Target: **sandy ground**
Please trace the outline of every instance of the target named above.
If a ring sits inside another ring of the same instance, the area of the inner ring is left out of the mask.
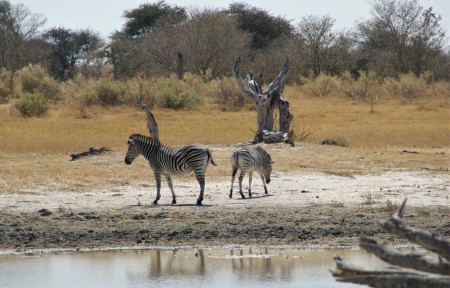
[[[377,221],[389,217],[406,196],[408,201],[404,218],[406,223],[424,228],[450,239],[450,200],[448,171],[438,172],[421,169],[404,169],[397,167],[384,172],[341,176],[314,171],[272,172],[272,182],[268,185],[269,195],[264,195],[261,180],[255,174],[252,187],[253,198],[240,199],[236,178],[233,198],[229,200],[230,177],[207,177],[206,192],[202,207],[194,205],[198,196],[198,184],[193,177],[173,178],[174,186],[177,196],[177,205],[171,205],[172,198],[167,184],[163,182],[161,199],[158,206],[151,205],[156,193],[156,188],[152,177],[143,181],[118,181],[103,188],[100,184],[88,189],[56,188],[52,185],[25,188],[17,192],[0,192],[0,248],[4,251],[25,251],[29,249],[64,248],[81,248],[179,246],[281,245],[334,247],[339,246],[357,246],[359,236],[372,236],[391,245],[408,245],[408,243],[382,231]],[[123,154],[108,155],[122,165]],[[244,177],[244,191],[247,196],[248,178]]]

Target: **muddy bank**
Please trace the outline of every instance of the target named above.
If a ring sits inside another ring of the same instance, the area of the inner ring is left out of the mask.
[[[378,227],[377,220],[389,217],[392,211],[386,211],[386,207],[334,207],[330,205],[323,205],[300,208],[275,206],[269,207],[247,207],[228,209],[212,206],[199,207],[191,206],[168,206],[164,207],[142,206],[131,207],[118,211],[79,211],[75,212],[55,211],[50,214],[41,212],[25,213],[1,213],[0,234],[1,248],[18,250],[56,248],[84,248],[134,246],[203,246],[240,245],[258,246],[269,245],[285,245],[358,246],[358,236],[373,236],[391,245],[404,245],[408,242],[401,242],[393,236],[387,234]],[[408,224],[419,227],[424,227],[445,237],[450,238],[450,228],[448,207],[438,206],[425,208],[409,207],[404,217]]]

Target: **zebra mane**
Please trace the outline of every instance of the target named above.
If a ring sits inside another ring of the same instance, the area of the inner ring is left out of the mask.
[[[269,153],[259,146],[254,149],[259,152],[262,157],[269,160],[270,161],[272,161],[271,157]]]

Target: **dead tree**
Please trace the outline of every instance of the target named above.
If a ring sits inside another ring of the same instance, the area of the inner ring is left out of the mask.
[[[258,127],[254,139],[251,143],[258,143],[262,142],[269,143],[275,143],[286,142],[292,145],[294,136],[292,129],[290,132],[290,123],[293,117],[289,111],[289,104],[288,100],[282,97],[283,82],[289,69],[289,63],[287,58],[278,76],[273,80],[265,91],[258,93],[259,91],[252,85],[246,85],[243,80],[242,76],[240,75],[239,68],[241,57],[239,56],[233,68],[233,72],[241,91],[242,91],[248,95],[255,105],[257,110],[257,121]],[[274,110],[277,106],[279,110],[279,127],[280,131],[273,131],[274,123]]]
[[[336,269],[331,271],[333,275],[338,281],[355,283],[368,285],[372,287],[409,287],[413,288],[432,287],[450,287],[450,242],[439,236],[426,230],[412,227],[403,223],[402,217],[402,213],[406,203],[406,198],[400,207],[394,215],[387,220],[380,221],[380,225],[387,231],[409,240],[420,245],[428,250],[438,255],[434,257],[425,256],[420,253],[402,253],[386,247],[372,238],[364,237],[360,238],[360,247],[388,263],[394,265],[386,269],[380,269],[374,270],[355,266],[344,261],[338,256],[334,258],[336,265]]]
[[[155,119],[153,115],[148,109],[145,104],[142,104],[141,107],[145,112],[147,116],[147,127],[149,131],[150,136],[154,139],[159,142],[159,133],[157,124]]]

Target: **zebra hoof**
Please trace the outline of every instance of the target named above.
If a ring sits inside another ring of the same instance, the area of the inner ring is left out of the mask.
[[[198,206],[202,206],[202,200],[199,200],[198,198],[196,205]]]
[[[172,205],[178,204],[177,203],[175,199],[174,200],[173,198]]]
[[[158,203],[157,199],[156,201],[155,199],[153,202],[153,205],[157,205]]]

